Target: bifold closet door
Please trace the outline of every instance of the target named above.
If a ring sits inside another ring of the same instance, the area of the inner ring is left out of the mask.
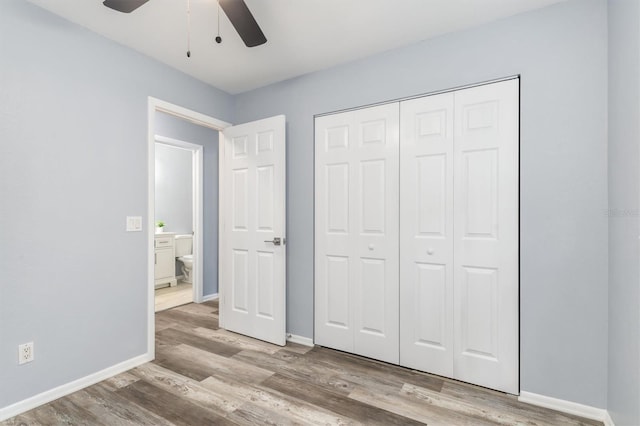
[[[401,145],[400,272],[400,365],[453,378],[453,234],[454,131],[453,127],[454,111],[454,93],[445,93],[401,102]]]
[[[514,394],[519,392],[519,197],[519,80],[515,79],[455,92],[454,147],[454,378]]]
[[[519,317],[518,221],[519,213],[519,80],[512,80],[317,118],[315,139],[315,343],[511,393],[519,392]]]
[[[399,272],[398,268],[399,248],[398,244],[399,176],[399,107],[396,103],[315,118],[315,343],[321,345],[393,363],[399,363]]]
[[[401,365],[512,393],[518,393],[518,343],[518,207],[518,79],[401,102],[401,250],[400,361]]]

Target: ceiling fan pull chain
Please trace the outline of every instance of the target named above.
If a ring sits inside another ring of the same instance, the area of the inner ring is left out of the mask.
[[[191,55],[190,48],[190,34],[191,30],[190,19],[191,10],[190,5],[190,0],[187,0],[187,56],[189,59]]]
[[[219,45],[222,41],[222,39],[220,35],[220,4],[218,0],[217,2],[217,37],[216,35],[215,40]]]

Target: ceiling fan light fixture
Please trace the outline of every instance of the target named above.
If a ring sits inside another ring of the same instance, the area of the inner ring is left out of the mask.
[[[254,47],[266,43],[267,39],[246,4],[244,0],[218,0],[219,5],[227,16],[247,47]]]
[[[150,0],[104,0],[103,5],[114,10],[124,13],[130,13],[137,9],[149,1]]]

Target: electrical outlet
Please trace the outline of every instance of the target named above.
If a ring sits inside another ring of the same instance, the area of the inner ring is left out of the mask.
[[[34,345],[33,341],[28,343],[22,344],[18,346],[18,361],[20,365],[34,361]]]

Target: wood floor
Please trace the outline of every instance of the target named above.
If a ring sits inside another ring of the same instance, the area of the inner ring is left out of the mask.
[[[156,360],[1,423],[0,425],[200,425],[252,424],[395,425],[427,424],[434,425],[596,425],[600,423],[521,403],[515,397],[477,387],[323,348],[289,344],[283,348],[218,329],[218,302],[188,304],[156,314]]]
[[[173,287],[164,287],[155,290],[155,312],[157,312],[182,305],[193,302],[193,288],[191,283],[186,283],[179,280],[177,286]]]

